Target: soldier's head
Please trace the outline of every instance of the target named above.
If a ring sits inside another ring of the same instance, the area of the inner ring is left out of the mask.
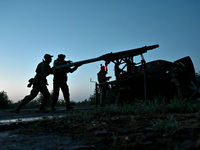
[[[63,54],[59,54],[58,56],[58,60],[64,60],[66,56]]]
[[[50,63],[52,60],[52,58],[53,56],[49,54],[45,54],[44,56],[44,60]]]
[[[107,72],[107,66],[102,66],[101,64],[101,70]]]

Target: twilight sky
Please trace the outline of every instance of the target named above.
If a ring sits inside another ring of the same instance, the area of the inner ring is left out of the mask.
[[[110,0],[0,0],[0,49],[1,55],[0,64],[1,68],[0,79],[0,91],[7,92],[9,99],[15,102],[22,99],[25,95],[29,94],[31,89],[26,87],[29,78],[34,77],[36,66],[42,61],[44,54],[48,53],[54,55],[53,60],[57,59],[57,55],[62,53],[66,55],[66,60],[78,61],[97,57],[106,53],[115,52],[141,47],[147,45],[160,44],[159,48],[144,54],[147,62],[159,59],[174,61],[183,57],[188,56],[192,58],[196,72],[200,71],[200,11],[200,1],[198,0]],[[72,74],[68,74],[68,83],[70,90],[71,100],[76,101],[81,101],[87,99],[94,90],[94,83],[89,82],[91,77],[93,81],[97,81],[97,74],[100,64],[105,63],[100,61],[95,63],[83,65],[76,71]],[[52,82],[53,78],[51,74],[47,79],[49,83],[48,90],[52,92]],[[114,77],[112,65],[110,64],[108,74]]]

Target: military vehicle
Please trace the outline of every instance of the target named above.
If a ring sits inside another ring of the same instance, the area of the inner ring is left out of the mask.
[[[131,102],[136,98],[138,99],[149,100],[157,99],[162,100],[162,99],[167,101],[174,98],[182,100],[187,98],[191,98],[198,95],[196,81],[195,72],[191,58],[188,56],[183,58],[182,58],[173,62],[168,61],[164,60],[157,60],[146,63],[143,58],[140,63],[134,63],[134,69],[130,68],[129,70],[126,62],[123,66],[119,74],[118,72],[119,77],[116,77],[116,80],[108,82],[111,88],[110,88],[109,92],[114,92],[119,93],[119,102],[124,102],[122,101]]]
[[[110,63],[114,63],[115,80],[104,83],[99,84],[100,87],[102,84],[106,84],[110,87],[108,92],[112,92],[118,94],[119,103],[128,102],[132,102],[136,98],[144,100],[152,100],[158,98],[169,100],[169,99],[176,98],[181,100],[186,98],[190,98],[197,95],[198,91],[197,86],[195,75],[195,70],[191,58],[188,56],[172,62],[164,60],[157,60],[149,62],[145,61],[143,54],[149,51],[149,50],[153,50],[159,47],[158,43],[157,45],[146,46],[139,48],[117,52],[115,53],[109,53],[96,58],[75,62],[68,64],[63,65],[53,68],[55,69],[59,69],[90,63],[104,60],[106,68]],[[140,62],[134,62],[134,56],[141,56]]]

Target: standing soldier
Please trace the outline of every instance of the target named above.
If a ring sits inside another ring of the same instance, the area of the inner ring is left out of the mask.
[[[76,66],[72,68],[65,68],[54,71],[53,88],[53,99],[51,103],[51,109],[54,110],[55,110],[55,106],[58,100],[59,94],[59,90],[61,87],[66,104],[66,110],[69,110],[73,108],[70,105],[70,99],[69,88],[67,84],[67,73],[72,73],[79,67],[77,66]],[[54,67],[61,65],[67,64],[72,62],[70,61],[65,61],[65,58],[66,56],[62,54],[60,54],[56,60],[54,62]]]
[[[105,103],[106,95],[107,89],[108,91],[108,86],[106,82],[112,77],[106,77],[107,71],[107,66],[102,66],[101,64],[101,69],[98,73],[97,75],[100,89],[100,106],[103,107]]]
[[[20,110],[22,107],[23,106],[35,98],[38,94],[40,92],[42,93],[43,97],[39,111],[45,111],[45,105],[47,101],[49,98],[50,94],[47,88],[47,81],[46,77],[51,73],[51,70],[50,65],[49,65],[52,60],[52,56],[48,54],[45,54],[44,56],[44,60],[40,63],[38,65],[36,69],[36,74],[34,79],[33,80],[29,80],[29,82],[32,82],[33,86],[32,91],[31,89],[30,95],[25,96],[23,100],[21,100],[21,103],[16,107],[15,112],[18,113],[20,112]],[[32,85],[30,84],[27,86],[29,87]]]

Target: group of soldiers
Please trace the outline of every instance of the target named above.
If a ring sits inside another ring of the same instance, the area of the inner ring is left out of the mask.
[[[43,96],[39,110],[40,112],[46,111],[45,106],[50,96],[50,93],[47,87],[48,83],[46,77],[51,74],[55,75],[54,76],[53,81],[53,98],[51,104],[51,109],[54,110],[59,96],[59,89],[61,89],[66,103],[66,110],[71,110],[72,108],[70,105],[70,101],[69,88],[67,84],[67,73],[71,73],[75,71],[79,66],[74,66],[73,68],[67,67],[69,68],[59,69],[56,70],[52,68],[51,69],[50,65],[53,56],[49,54],[45,54],[42,62],[38,64],[37,68],[36,69],[36,73],[35,77],[29,80],[30,84],[29,82],[28,88],[32,86],[32,89],[29,95],[25,96],[23,100],[22,99],[20,103],[15,109],[15,113],[19,113],[21,108],[26,104],[35,98],[38,94],[40,92]],[[72,62],[70,61],[65,61],[65,55],[61,54],[59,54],[57,59],[54,62],[53,66],[55,67],[57,66],[67,64]]]
[[[53,81],[53,96],[51,104],[51,108],[54,112],[55,111],[55,107],[58,100],[59,94],[59,90],[61,89],[63,93],[64,99],[66,103],[66,110],[71,110],[72,108],[70,105],[70,99],[69,88],[67,84],[67,73],[72,73],[81,65],[77,66],[78,65],[71,67],[61,67],[58,69],[54,69],[57,67],[61,65],[63,65],[71,63],[71,61],[66,61],[65,58],[66,56],[63,54],[59,54],[57,59],[54,61],[53,68],[49,67],[53,56],[49,54],[45,54],[44,57],[43,61],[39,63],[36,69],[36,73],[35,77],[29,80],[28,88],[32,86],[32,89],[29,95],[25,96],[23,100],[21,100],[21,102],[16,108],[14,112],[19,113],[21,108],[26,104],[35,98],[38,94],[40,92],[43,96],[39,110],[40,111],[46,111],[45,106],[48,100],[49,100],[50,94],[48,89],[47,86],[48,85],[46,77],[51,74],[55,75],[54,76]],[[107,66],[106,64],[105,66],[101,66],[101,68],[97,75],[99,84],[100,94],[100,106],[105,106],[106,94],[108,90],[108,85],[107,80],[108,82],[111,77],[106,77],[107,71],[108,73]],[[178,75],[179,73],[177,68],[176,67],[172,67],[170,71],[170,81],[174,86],[176,89],[176,93],[178,97],[178,99],[182,99],[182,92],[181,85],[178,79]],[[135,68],[135,63],[128,63],[127,61],[127,73],[137,73],[138,71],[136,66]],[[123,76],[123,72],[119,69],[119,65],[117,62],[115,65],[115,75],[117,80],[121,78]]]

